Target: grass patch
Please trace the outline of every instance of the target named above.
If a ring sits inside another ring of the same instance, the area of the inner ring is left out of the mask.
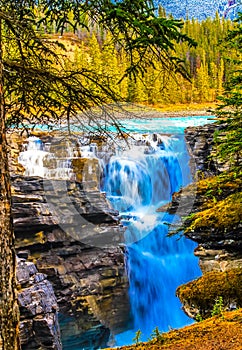
[[[117,349],[155,350],[197,350],[227,350],[231,349],[236,350],[242,350],[242,309],[231,312],[225,312],[223,318],[219,317],[212,317],[206,320],[178,330],[173,330],[167,333],[162,333],[162,340],[155,339],[149,342],[136,345],[122,347]]]

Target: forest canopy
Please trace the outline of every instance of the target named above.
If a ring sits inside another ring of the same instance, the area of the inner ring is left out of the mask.
[[[202,21],[187,19],[184,23],[176,21],[177,29],[184,37],[178,37],[166,47],[168,56],[176,57],[174,61],[178,66],[168,64],[166,56],[159,51],[147,50],[143,43],[132,38],[129,44],[124,45],[123,38],[112,32],[109,27],[95,21],[90,22],[87,27],[86,19],[87,15],[84,16],[82,24],[76,25],[72,11],[68,12],[67,21],[63,27],[52,20],[46,24],[39,10],[40,21],[38,23],[39,29],[46,40],[52,38],[52,46],[54,40],[67,49],[64,53],[59,46],[58,52],[64,55],[64,66],[69,68],[74,66],[81,71],[83,75],[81,80],[85,86],[94,90],[97,98],[106,103],[113,100],[150,105],[162,105],[172,103],[194,103],[215,102],[223,92],[223,86],[234,66],[232,61],[227,60],[227,51],[224,45],[225,39],[232,28],[236,27],[236,24],[217,15],[214,19],[208,18]],[[160,6],[157,19],[169,26],[172,22],[172,18],[166,19],[164,11]],[[233,48],[230,52],[230,57],[236,57],[236,52]],[[174,76],[170,71],[175,68],[178,74]],[[153,36],[157,38],[160,34],[154,32]],[[189,41],[185,40],[186,36],[194,39]],[[108,91],[102,91],[105,86]],[[158,40],[154,40],[155,46]],[[91,101],[90,106],[95,102]],[[142,51],[138,52],[142,47]]]

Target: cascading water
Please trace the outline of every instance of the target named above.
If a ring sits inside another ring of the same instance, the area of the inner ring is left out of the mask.
[[[136,331],[140,329],[142,333],[142,340],[146,340],[157,326],[162,331],[183,326],[191,322],[181,309],[181,304],[174,294],[178,286],[199,276],[200,272],[197,259],[193,253],[195,246],[193,242],[183,237],[179,239],[175,236],[167,237],[168,231],[168,224],[178,219],[176,216],[156,211],[157,209],[171,200],[172,193],[192,181],[189,168],[189,158],[184,139],[184,128],[188,126],[202,125],[210,121],[205,117],[193,117],[187,118],[128,120],[124,122],[129,132],[133,133],[129,149],[122,140],[116,150],[116,154],[110,158],[109,145],[98,151],[96,145],[81,146],[81,140],[70,147],[55,145],[51,148],[48,144],[35,137],[30,138],[27,148],[20,154],[19,161],[26,167],[26,175],[40,176],[46,178],[76,179],[72,167],[72,161],[75,157],[100,158],[100,166],[104,168],[105,177],[102,182],[102,190],[106,191],[107,197],[115,209],[119,210],[123,225],[127,227],[125,235],[126,253],[126,266],[129,279],[129,291],[132,317],[133,321],[132,328],[115,336],[116,345],[127,345],[132,343]]]
[[[28,137],[28,142],[25,146],[24,150],[19,154],[19,162],[25,167],[25,176],[38,176],[43,178],[52,179],[75,180],[75,175],[72,164],[73,159],[81,158],[97,158],[97,145],[92,143],[87,145],[82,145],[86,140],[83,138],[73,140],[69,140],[68,137],[62,139],[58,139],[53,143],[44,142],[39,138],[34,136]]]
[[[28,138],[28,143],[23,151],[19,156],[19,162],[25,167],[25,176],[39,176],[43,178],[47,178],[70,179],[73,175],[70,160],[74,156],[73,152],[68,152],[69,149],[65,149],[68,153],[63,156],[58,159],[55,154],[51,152],[49,143],[43,143],[38,137],[32,136]]]
[[[184,237],[178,240],[177,237],[167,237],[168,231],[168,224],[177,219],[172,215],[156,212],[157,208],[171,200],[171,194],[190,182],[189,159],[183,136],[163,136],[154,134],[138,139],[130,150],[121,153],[111,158],[106,170],[105,189],[107,196],[115,209],[119,210],[124,223],[127,227],[125,242],[127,246],[126,263],[130,286],[129,292],[133,322],[133,330],[124,333],[116,336],[116,345],[131,344],[137,330],[142,330],[142,340],[146,340],[151,334],[156,327],[165,332],[169,327],[176,328],[192,322],[181,309],[181,305],[175,294],[176,288],[180,285],[197,277],[200,273],[197,260],[193,254],[195,244]]]

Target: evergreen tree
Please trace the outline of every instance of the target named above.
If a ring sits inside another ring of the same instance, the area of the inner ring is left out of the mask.
[[[120,93],[119,85],[118,83],[122,76],[119,71],[118,65],[117,54],[117,50],[115,49],[115,45],[113,44],[112,39],[109,33],[107,33],[104,40],[102,49],[101,53],[102,65],[102,74],[103,78],[110,87],[115,93],[118,96]]]
[[[87,58],[87,70],[94,73],[94,74],[98,77],[100,84],[96,84],[95,79],[94,81],[90,80],[87,83],[87,88],[92,91],[94,91],[97,95],[101,95],[102,89],[101,85],[102,77],[102,66],[103,66],[102,62],[101,51],[99,43],[97,37],[97,35],[93,32],[91,36],[88,41],[88,45],[87,46],[88,50],[86,60]]]
[[[175,20],[160,18],[156,18],[152,1],[129,0],[119,1],[103,0],[97,1],[37,0],[1,0],[0,5],[0,138],[0,187],[1,191],[0,218],[1,222],[0,233],[0,345],[2,350],[12,350],[19,349],[18,317],[16,297],[15,266],[14,238],[12,220],[10,186],[7,155],[6,132],[6,123],[39,122],[46,122],[56,120],[63,117],[69,119],[81,111],[87,111],[90,107],[102,104],[110,100],[117,101],[115,93],[108,85],[103,86],[99,82],[99,77],[94,70],[84,68],[72,71],[69,64],[64,64],[68,57],[58,54],[59,44],[53,41],[51,37],[41,34],[43,26],[46,32],[54,29],[62,34],[69,25],[75,30],[82,28],[88,30],[93,29],[93,23],[104,31],[109,30],[113,41],[127,53],[127,68],[124,75],[135,77],[139,73],[144,74],[147,66],[153,65],[156,60],[167,70],[178,71],[185,76],[186,72],[180,59],[174,55],[174,41],[179,42],[185,40],[192,43],[187,36],[181,33],[182,22]],[[83,78],[94,83],[102,92],[101,94],[89,90],[83,82]],[[100,126],[100,122],[90,115],[93,122]],[[138,56],[138,60],[133,60],[135,51]],[[86,120],[81,126],[86,127]]]
[[[217,96],[221,96],[223,93],[224,73],[225,75],[224,67],[225,69],[224,64],[224,60],[225,59],[221,58],[220,63],[218,67],[217,80],[217,91],[216,89]]]
[[[185,42],[175,43],[175,47],[176,55],[184,60],[184,63],[191,76],[191,81],[190,83],[180,75],[174,81],[174,77],[167,77],[167,73],[163,70],[163,66],[156,60],[145,68],[145,72],[139,72],[135,78],[127,74],[129,62],[129,58],[124,49],[118,44],[113,42],[112,37],[108,31],[104,31],[93,24],[89,34],[86,28],[78,29],[78,34],[82,48],[75,48],[74,62],[72,63],[81,69],[86,68],[99,74],[99,82],[104,85],[108,84],[115,94],[119,94],[121,99],[130,102],[143,102],[148,104],[165,103],[177,103],[206,102],[216,101],[217,97],[222,94],[224,82],[226,82],[229,72],[233,67],[233,62],[226,59],[227,54],[224,45],[221,45],[228,32],[228,30],[234,26],[230,20],[221,19],[217,16],[213,19],[207,19],[200,22],[196,20],[186,20],[184,24],[183,32],[188,35],[193,37],[198,43],[197,47],[191,47]],[[102,96],[100,87],[97,87],[94,83],[83,77],[83,84],[96,92],[98,96]],[[133,62],[137,63],[139,59],[138,53],[134,50],[133,55]],[[165,17],[165,13],[160,7],[159,12],[159,17]],[[236,53],[234,49],[229,52],[230,57],[236,57]],[[71,34],[67,35],[72,39]]]
[[[205,51],[203,51],[202,56],[202,60],[200,66],[197,70],[197,86],[199,93],[199,102],[204,102],[209,100],[209,90],[210,86],[209,85],[209,81],[208,66],[206,60]]]
[[[242,14],[240,14],[237,20],[238,26],[230,32],[227,38],[227,46],[228,50],[235,50],[237,53],[237,60],[233,60],[233,64],[235,64],[236,69],[232,72],[225,88],[224,96],[219,99],[223,102],[217,110],[217,114],[223,123],[226,122],[223,132],[217,136],[218,150],[217,156],[225,162],[229,162],[230,166],[233,167],[235,172],[241,172],[242,148],[242,54]]]

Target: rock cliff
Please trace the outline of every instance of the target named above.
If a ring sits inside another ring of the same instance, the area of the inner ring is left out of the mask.
[[[223,129],[223,125],[210,124],[200,127],[190,127],[186,129],[185,134],[186,141],[190,152],[192,169],[194,179],[198,181],[184,188],[178,192],[173,194],[172,201],[169,205],[164,206],[157,210],[162,211],[167,210],[171,213],[178,214],[186,220],[189,220],[189,216],[191,212],[196,213],[200,211],[204,201],[211,200],[213,188],[216,190],[217,182],[210,181],[208,192],[206,192],[207,198],[204,198],[204,190],[207,180],[227,169],[226,165],[222,164],[211,157],[214,151],[214,142],[213,135],[215,131]],[[235,228],[223,230],[213,228],[208,226],[203,229],[191,230],[185,233],[187,237],[193,240],[199,244],[195,251],[195,255],[199,257],[199,262],[203,273],[215,270],[219,271],[223,271],[230,268],[242,267],[242,257],[241,248],[242,244],[241,229],[240,225]],[[224,182],[220,181],[219,188],[222,194],[221,196],[225,196],[228,192],[232,194],[237,192],[241,185],[239,179],[232,179],[233,184],[227,188],[228,177]]]
[[[242,266],[242,227],[240,219],[241,198],[240,196],[242,178],[230,171],[228,165],[217,161],[215,157],[211,157],[215,150],[213,135],[216,130],[222,131],[223,125],[210,124],[202,127],[190,128],[186,130],[185,136],[190,149],[193,162],[193,172],[197,177],[197,181],[173,195],[172,202],[164,208],[158,210],[168,209],[169,213],[178,213],[183,219],[180,227],[183,227],[186,236],[198,243],[194,253],[198,257],[203,276],[198,279],[178,288],[177,293],[183,304],[185,312],[191,317],[208,317],[211,313],[216,300],[220,295],[224,309],[229,310],[242,306],[241,296],[238,290]]]
[[[200,265],[203,273],[214,270],[221,271],[232,268],[242,267],[242,236],[241,227],[236,227],[236,229],[225,230],[227,231],[209,229],[209,234],[204,230],[195,230],[197,231],[186,233],[188,237],[199,243],[198,247],[195,251],[195,255],[199,257]],[[198,176],[206,178],[218,174],[227,169],[227,166],[215,160],[215,158],[211,158],[215,148],[213,136],[216,130],[222,131],[224,127],[223,125],[209,124],[202,127],[191,127],[186,129],[185,136],[187,142],[192,152],[192,158],[195,162],[195,172],[198,172]],[[174,194],[173,211],[179,202],[179,196],[185,198],[184,202],[188,202],[193,199],[195,194],[195,200],[193,206],[193,213],[199,210],[203,200],[200,195],[197,185],[195,184],[183,190],[181,194]],[[232,193],[237,192],[240,186],[238,182],[238,186],[234,186],[234,190],[231,185],[228,192]],[[220,184],[221,189],[224,193],[228,191],[226,182],[224,187]],[[184,212],[183,215],[187,215],[189,213]],[[236,180],[233,181],[235,185]]]
[[[90,207],[85,201],[85,197],[77,183],[70,183],[71,188],[75,187],[75,203],[76,213],[70,213],[67,205],[62,204],[62,209],[68,217],[68,225],[65,231],[64,216],[60,217],[58,211],[53,215],[46,201],[48,182],[43,189],[43,179],[17,176],[12,178],[14,223],[17,253],[22,256],[26,254],[29,260],[35,262],[40,273],[45,273],[53,286],[58,303],[62,322],[62,338],[64,344],[67,340],[70,347],[70,338],[75,339],[75,346],[83,346],[91,343],[94,348],[106,344],[111,332],[116,333],[125,327],[129,318],[129,306],[127,294],[127,279],[125,274],[123,250],[115,243],[119,243],[123,232],[111,210],[106,206],[106,213],[100,211],[100,193],[96,193],[96,197],[99,202],[98,210],[94,211],[94,206]],[[75,226],[75,217],[80,211],[85,218],[84,227]],[[92,242],[103,243],[108,247],[93,246]],[[88,228],[88,220],[93,220]],[[57,225],[62,221],[62,229]],[[53,201],[54,196],[51,191]],[[80,202],[78,208],[78,198]],[[103,206],[105,202],[103,198]]]
[[[35,265],[31,262],[29,262],[22,258],[17,258],[17,270],[18,298],[21,316],[20,321],[20,334],[22,350],[48,349],[61,350],[60,332],[58,318],[58,309],[57,300],[51,283],[47,280],[47,276],[43,273],[39,273]]]
[[[24,349],[31,349],[41,343],[43,349],[51,348],[59,349],[55,338],[58,332],[57,317],[57,309],[59,309],[59,319],[63,346],[89,347],[93,349],[106,346],[111,334],[115,334],[126,328],[130,321],[127,277],[125,271],[124,254],[122,246],[124,229],[120,226],[117,212],[111,209],[104,195],[98,189],[98,178],[89,175],[90,169],[97,174],[97,164],[94,158],[87,166],[85,158],[75,157],[73,167],[76,176],[73,181],[47,179],[22,175],[23,169],[15,159],[21,149],[21,143],[19,135],[10,134],[9,139],[11,146],[11,154],[16,157],[11,162],[14,225],[17,255],[21,257],[18,274],[24,275],[24,285],[28,286],[27,290],[20,289],[19,298],[21,313],[21,341]],[[42,312],[36,312],[34,297],[39,302],[37,309]],[[50,307],[54,308],[56,313],[50,314]],[[44,303],[49,294],[49,304]],[[31,303],[27,309],[27,299]],[[39,333],[34,329],[39,325]],[[55,293],[50,289],[52,285]],[[27,269],[32,269],[30,274]],[[34,282],[37,278],[38,284]]]
[[[213,123],[211,124],[207,124],[203,126],[193,127],[188,127],[185,131],[185,139],[187,143],[189,152],[191,157],[191,168],[194,178],[201,176],[201,177],[205,177],[212,176],[216,174],[222,170],[220,164],[218,164],[216,160],[211,158],[214,151],[214,146],[215,146],[213,134],[214,134],[215,130],[221,130],[225,127],[222,125],[217,125]]]

